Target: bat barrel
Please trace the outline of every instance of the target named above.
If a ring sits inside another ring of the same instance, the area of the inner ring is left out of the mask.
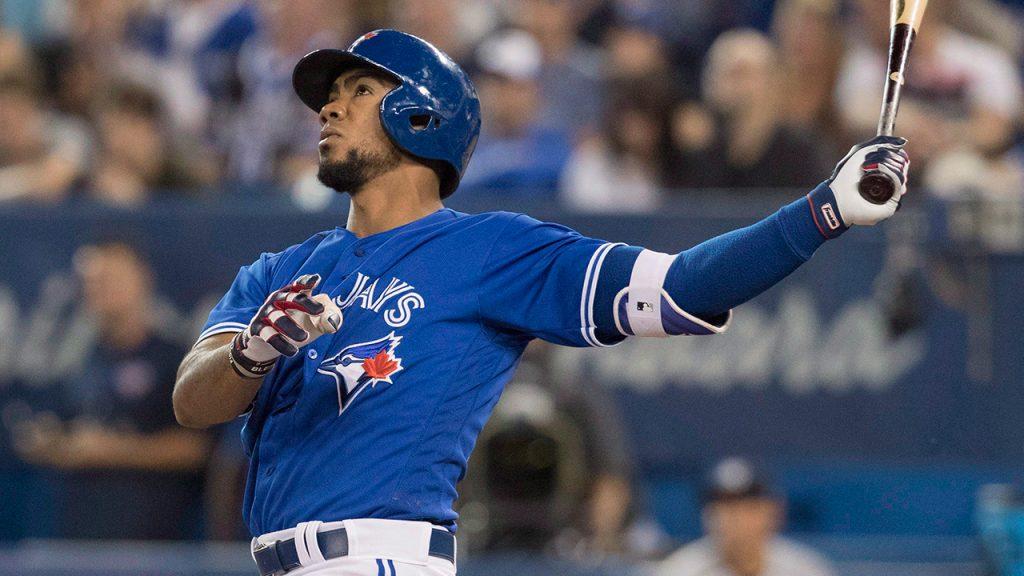
[[[888,73],[886,79],[878,128],[878,135],[892,135],[894,131],[895,121],[900,99],[901,90],[904,83],[907,59],[916,33],[911,25],[907,23],[898,23],[893,26],[890,39],[890,46],[888,62]]]

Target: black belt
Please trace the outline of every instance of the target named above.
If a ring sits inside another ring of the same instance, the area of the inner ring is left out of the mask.
[[[253,552],[254,557],[261,576],[279,576],[301,566],[293,538],[258,546]],[[331,559],[348,555],[349,547],[346,528],[340,528],[316,533],[318,545],[324,558]],[[428,553],[431,556],[455,562],[455,537],[447,531],[432,529],[430,539]]]

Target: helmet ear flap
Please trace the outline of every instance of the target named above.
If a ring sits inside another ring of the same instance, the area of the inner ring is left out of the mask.
[[[414,148],[416,137],[424,133],[437,131],[445,122],[440,112],[433,106],[428,103],[420,102],[411,102],[407,95],[407,86],[402,86],[389,93],[381,102],[381,115],[382,121],[393,137]],[[404,140],[408,137],[414,140]],[[416,154],[417,150],[410,150]]]
[[[441,116],[430,110],[424,109],[408,116],[408,120],[410,128],[413,132],[418,133],[429,130],[434,130],[440,127],[442,122]]]

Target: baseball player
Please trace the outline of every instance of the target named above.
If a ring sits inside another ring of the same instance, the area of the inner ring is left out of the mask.
[[[318,233],[301,243],[243,266],[180,367],[174,395],[175,414],[182,425],[202,428],[246,414],[243,443],[250,460],[243,515],[254,536],[253,555],[261,575],[404,576],[456,574],[456,489],[476,438],[526,345],[533,337],[568,346],[611,346],[629,337],[713,334],[726,330],[731,309],[775,284],[809,258],[817,247],[855,225],[871,225],[892,216],[905,189],[907,162],[901,138],[878,138],[854,148],[821,185],[762,221],[673,255],[586,237],[567,228],[511,213],[463,214],[441,204],[456,189],[474,149],[480,127],[479,101],[468,77],[449,57],[421,39],[391,29],[366,33],[346,50],[320,49],[299,60],[292,80],[298,95],[320,118],[319,177],[324,184],[351,195],[347,226]],[[864,169],[879,169],[893,180],[901,194],[882,206],[863,201],[855,188]]]

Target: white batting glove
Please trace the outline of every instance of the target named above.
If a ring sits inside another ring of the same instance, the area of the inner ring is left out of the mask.
[[[299,349],[326,333],[335,333],[340,327],[343,320],[342,313],[326,294],[312,295],[312,290],[320,283],[320,275],[303,275],[292,283],[270,294],[267,299],[254,316],[246,329],[237,334],[231,345],[229,357],[232,366],[239,375],[248,378],[260,378],[270,371],[280,356],[295,356]]]
[[[879,136],[854,147],[837,165],[829,180],[807,195],[813,206],[813,215],[820,231],[829,239],[837,236],[853,225],[873,225],[892,216],[899,206],[901,198],[906,192],[906,185],[909,166],[909,157],[903,149],[907,140],[897,137]],[[892,180],[896,193],[884,204],[874,204],[862,198],[857,188],[862,176],[870,172],[879,172]]]

